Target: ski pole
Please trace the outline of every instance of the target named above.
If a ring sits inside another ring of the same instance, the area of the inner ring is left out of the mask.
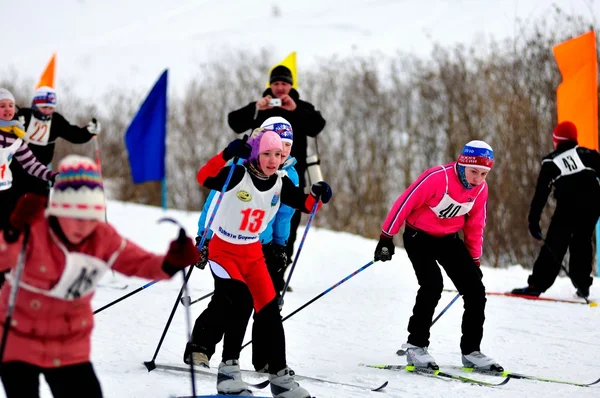
[[[355,271],[327,289],[289,314],[285,316],[282,320],[283,322],[302,310],[336,288],[375,263],[375,260],[371,260],[371,261]],[[252,343],[252,339],[250,341],[243,345],[242,349]]]
[[[156,368],[155,361],[161,346],[163,342],[169,327],[177,308],[183,294],[184,289],[194,268],[193,264],[187,274],[185,282],[179,292],[177,299],[176,299],[160,339],[158,345],[152,358],[150,361],[145,361],[144,364],[149,372]],[[221,203],[223,197],[226,191],[235,169],[238,158],[235,156],[227,177],[216,203],[208,223],[198,247],[202,247],[206,238],[207,233],[210,228]],[[247,141],[248,137],[246,134],[243,139],[244,143]]]
[[[431,325],[432,327],[448,309],[457,301],[460,296],[460,293],[457,293],[456,295],[450,302],[436,317],[432,322]],[[399,356],[403,356],[406,355],[406,350],[400,349],[395,353]]]
[[[153,285],[159,281],[155,280],[144,285],[111,302],[98,309],[93,312],[93,314],[96,314],[116,304],[121,301],[122,301],[131,296]]]
[[[279,305],[281,306],[283,303],[283,298],[285,294],[290,283],[291,279],[293,273],[305,240],[313,219],[317,211],[320,199],[320,194],[316,199],[316,201],[312,209],[306,226],[296,254],[289,273],[280,298],[279,299]]]
[[[17,295],[19,288],[20,281],[25,264],[27,247],[30,233],[28,225],[26,226],[24,232],[24,236],[22,245],[17,262],[15,278],[11,282],[11,288],[6,317],[3,326],[3,332],[0,347],[0,374],[1,372],[2,362],[7,343],[8,335],[11,324],[16,302]]]
[[[191,300],[190,296],[185,295],[187,296],[182,297],[180,301],[182,305],[186,306],[190,306],[209,297],[211,297],[214,293],[214,291],[192,301]]]
[[[549,245],[545,238],[541,234],[539,235],[543,242],[546,248],[555,260],[560,266],[567,276],[569,278],[579,294],[579,296],[583,298],[587,304],[588,304],[592,307],[597,307],[598,303],[591,301],[583,295],[581,291],[575,282],[571,277],[569,272],[563,264],[563,261],[559,260],[558,256],[551,250]]]
[[[189,306],[186,306],[185,311],[186,319],[187,343],[191,342],[192,335],[191,322],[191,315]],[[194,373],[194,361],[190,361],[190,375],[192,391],[192,396],[196,397],[196,389]],[[186,273],[184,269],[181,270],[183,281],[183,289],[185,293],[186,297],[189,297],[187,283]],[[180,232],[178,240],[182,243],[185,241],[186,235],[184,229],[180,227]]]

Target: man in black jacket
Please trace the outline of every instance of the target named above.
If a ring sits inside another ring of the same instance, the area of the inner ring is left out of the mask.
[[[560,271],[563,258],[568,248],[570,253],[569,274],[579,296],[587,298],[593,280],[591,276],[593,255],[592,240],[594,229],[600,214],[600,186],[598,182],[600,175],[600,155],[597,151],[577,146],[577,129],[573,123],[567,121],[559,123],[553,133],[555,151],[544,157],[529,215],[529,229],[532,236],[539,241],[543,239],[539,223],[542,212],[553,186],[556,203],[556,207],[541,250],[528,279],[529,287],[514,289],[511,293],[538,296],[551,287]]]
[[[311,103],[299,99],[299,93],[293,88],[293,77],[290,69],[282,65],[278,65],[272,71],[270,77],[270,88],[264,91],[260,99],[228,114],[228,125],[238,134],[242,134],[247,131],[259,127],[268,117],[280,116],[289,121],[294,131],[294,144],[290,155],[296,158],[297,162],[295,166],[299,176],[299,185],[302,189],[307,185],[305,180],[307,149],[307,137],[315,137],[323,130],[326,121]],[[291,221],[290,234],[286,248],[288,263],[291,263],[297,228],[300,222],[301,213],[297,210]],[[279,99],[281,104],[269,105],[273,99]]]
[[[57,139],[62,138],[72,143],[79,144],[88,142],[100,132],[101,128],[96,119],[92,119],[85,128],[72,125],[59,113],[55,112],[56,102],[56,93],[54,89],[46,86],[37,89],[34,94],[31,108],[20,108],[17,113],[17,117],[23,121],[26,133],[25,138],[29,147],[41,164],[47,165],[51,163],[53,158]],[[12,162],[10,167],[14,177],[13,189],[21,194],[30,192],[45,196],[49,194],[49,184],[31,176],[24,171],[18,162]]]

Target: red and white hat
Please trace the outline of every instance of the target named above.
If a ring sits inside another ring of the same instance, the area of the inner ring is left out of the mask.
[[[86,157],[75,155],[69,155],[62,160],[59,165],[59,174],[50,193],[50,197],[46,214],[54,216],[96,220],[101,221],[105,221],[105,200],[101,175],[95,162],[91,159]]]
[[[569,121],[563,121],[556,126],[553,132],[553,141],[556,146],[563,142],[570,141],[577,142],[578,135],[577,130],[575,124]]]

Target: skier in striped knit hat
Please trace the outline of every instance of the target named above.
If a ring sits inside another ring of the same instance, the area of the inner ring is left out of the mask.
[[[156,280],[168,279],[180,270],[198,260],[198,252],[191,238],[173,240],[165,256],[150,253],[120,236],[114,228],[105,222],[104,194],[100,175],[94,160],[84,157],[71,155],[64,158],[59,165],[60,174],[51,190],[49,204],[46,210],[46,197],[29,193],[22,197],[9,219],[14,230],[21,232],[28,228],[29,232],[24,261],[6,347],[2,361],[2,380],[7,398],[39,398],[39,375],[44,375],[54,397],[79,397],[102,398],[101,388],[90,360],[91,336],[94,323],[91,302],[98,282],[110,268],[126,275]],[[0,291],[0,319],[6,319],[11,290],[16,288],[16,266],[24,235],[20,234],[0,235],[0,271],[11,271],[5,284]]]
[[[13,210],[21,193],[15,186],[15,181],[24,176],[13,175],[11,165],[15,159],[20,164],[20,168],[32,178],[40,180],[43,184],[48,185],[48,181],[53,181],[58,173],[51,171],[38,161],[24,140],[26,133],[22,124],[14,119],[16,110],[14,95],[8,90],[0,87],[0,233],[9,227],[8,223],[9,215]],[[0,287],[4,282],[4,274],[0,272]]]
[[[443,289],[443,279],[438,263],[442,266],[464,299],[463,333],[460,345],[463,366],[490,370],[503,370],[496,361],[481,353],[480,346],[483,335],[484,314],[486,300],[480,267],[488,190],[486,178],[493,165],[494,155],[492,148],[483,141],[475,140],[466,144],[457,162],[431,168],[427,170],[400,195],[383,223],[382,232],[373,257],[377,261],[390,261],[395,250],[392,238],[405,223],[403,238],[404,246],[413,266],[420,287],[408,326],[408,342],[401,347],[406,348],[408,365],[438,369],[434,359],[428,352],[432,319]],[[464,242],[457,233],[462,230],[464,234]]]

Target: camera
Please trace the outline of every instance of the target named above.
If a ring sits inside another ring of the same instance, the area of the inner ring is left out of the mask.
[[[282,100],[279,98],[272,98],[269,102],[269,106],[272,107],[280,107],[282,104]]]

